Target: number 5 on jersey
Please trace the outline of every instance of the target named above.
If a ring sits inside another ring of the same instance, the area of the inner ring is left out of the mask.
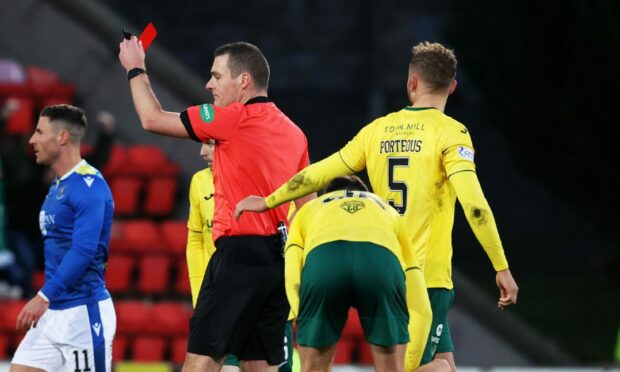
[[[408,187],[406,183],[402,181],[398,181],[394,179],[395,169],[397,167],[409,167],[409,157],[388,157],[388,186],[391,192],[401,192],[401,203],[397,205],[394,199],[388,199],[389,204],[397,210],[400,215],[404,215],[406,211],[408,198]]]

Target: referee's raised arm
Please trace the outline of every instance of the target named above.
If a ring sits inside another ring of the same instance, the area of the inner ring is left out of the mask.
[[[145,62],[145,53],[142,46],[142,42],[133,35],[130,40],[124,39],[119,45],[119,60],[127,72],[131,92],[134,106],[144,129],[150,132],[167,136],[183,138],[189,138],[189,135],[180,118],[180,113],[174,112],[164,111],[152,88],[147,74]]]

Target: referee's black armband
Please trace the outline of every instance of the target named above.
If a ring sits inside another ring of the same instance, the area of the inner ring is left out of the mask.
[[[131,69],[127,74],[128,81],[137,76],[141,74],[146,73],[146,70],[138,67]]]

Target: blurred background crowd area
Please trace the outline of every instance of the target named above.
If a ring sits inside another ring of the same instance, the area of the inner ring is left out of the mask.
[[[271,64],[270,97],[306,132],[313,162],[335,152],[372,119],[408,105],[405,84],[411,47],[422,40],[439,41],[454,49],[459,60],[458,86],[445,111],[468,127],[475,145],[478,174],[496,218],[511,268],[521,290],[518,305],[503,314],[493,308],[497,296],[492,269],[459,210],[453,232],[456,297],[451,322],[455,323],[456,358],[468,365],[613,364],[620,325],[620,259],[616,194],[619,186],[613,129],[616,118],[620,32],[620,6],[615,0],[533,2],[529,1],[327,1],[211,1],[207,2],[27,0],[0,4],[0,120],[4,229],[0,241],[0,295],[9,298],[29,298],[41,282],[42,261],[37,216],[51,177],[35,163],[27,142],[41,108],[50,103],[71,102],[86,109],[90,125],[83,154],[102,171],[113,189],[117,210],[110,268],[120,270],[111,281],[119,300],[155,306],[165,302],[188,304],[183,279],[184,220],[187,215],[187,189],[191,175],[204,166],[198,154],[200,145],[143,133],[131,104],[125,74],[116,59],[123,25],[136,34],[151,20],[160,32],[147,56],[147,69],[165,109],[177,110],[212,99],[204,89],[216,46],[236,40],[250,41],[261,48]],[[174,342],[184,334],[159,336],[166,359],[172,356]],[[127,347],[121,357],[132,358],[136,349],[134,331],[125,328]],[[147,272],[155,266],[167,275],[152,288]],[[362,362],[362,351],[356,342],[347,356],[349,362]],[[18,336],[6,331],[5,352],[8,356]]]

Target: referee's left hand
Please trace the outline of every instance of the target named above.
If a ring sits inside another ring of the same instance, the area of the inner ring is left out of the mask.
[[[32,327],[36,327],[38,321],[48,308],[49,303],[39,295],[35,295],[23,308],[17,318],[16,325],[16,329],[20,331],[28,331]]]
[[[266,211],[269,209],[267,206],[263,197],[255,196],[251,195],[253,196],[249,196],[237,203],[235,210],[235,219],[238,220],[244,211],[261,213]]]

